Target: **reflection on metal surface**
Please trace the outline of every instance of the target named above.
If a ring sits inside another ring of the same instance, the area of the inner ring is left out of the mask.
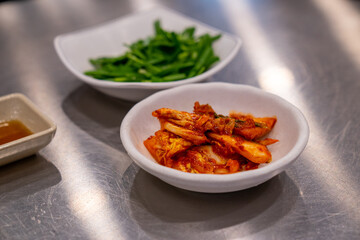
[[[287,214],[295,208],[299,209],[304,203],[298,199],[299,195],[298,188],[290,177],[283,173],[260,185],[246,190],[222,194],[210,194],[181,190],[167,184],[144,171],[140,170],[136,175],[135,179],[131,188],[130,203],[129,201],[132,216],[146,233],[151,236],[156,236],[155,239],[247,239],[252,237],[259,232],[265,231],[273,224],[286,222]],[[306,220],[306,213],[302,211],[296,217],[299,222]],[[173,233],[180,233],[177,238]]]
[[[157,0],[133,0],[129,2],[131,7],[134,11],[143,10],[149,9],[159,4]]]
[[[60,9],[66,1],[62,1],[61,5],[59,2],[60,1],[46,1],[42,2],[34,1],[34,5],[45,18],[55,26],[53,27],[60,27],[63,23],[61,13],[61,11],[59,11],[59,7]],[[74,3],[79,1],[73,1]]]
[[[44,102],[42,96],[48,92],[55,92],[53,85],[49,82],[50,76],[47,75],[46,70],[38,61],[32,61],[32,56],[35,50],[34,47],[38,42],[38,36],[33,34],[31,29],[25,25],[28,20],[26,15],[13,5],[5,5],[6,6],[2,6],[2,10],[0,13],[0,22],[7,23],[1,25],[7,33],[5,38],[4,43],[7,45],[10,52],[10,56],[7,61],[11,62],[14,67],[15,65],[17,70],[16,73],[21,77],[12,79],[12,81],[18,81],[18,92],[28,92],[27,96],[36,102],[37,105],[41,105],[42,110],[50,102]],[[27,44],[18,44],[19,36],[23,36],[27,34]],[[48,98],[45,100],[54,103],[55,99]],[[31,67],[31,74],[28,72]]]
[[[234,30],[238,32],[244,41],[244,48],[253,66],[255,71],[259,72],[258,79],[260,86],[267,91],[277,94],[291,102],[300,108],[308,120],[311,130],[311,134],[307,149],[303,154],[305,158],[311,160],[307,162],[315,173],[314,178],[317,178],[317,184],[324,184],[324,190],[329,191],[329,194],[343,203],[349,211],[356,205],[352,196],[355,192],[359,196],[359,191],[353,188],[359,184],[348,177],[345,169],[339,165],[337,160],[341,158],[336,150],[329,147],[326,138],[326,131],[316,118],[316,113],[312,112],[303,96],[293,84],[294,80],[292,72],[284,66],[278,55],[272,49],[267,39],[248,6],[247,1],[236,1],[228,0],[223,2],[224,9],[229,17],[229,21],[233,26]],[[349,9],[339,15],[334,8],[344,9],[344,6],[338,6],[340,1],[328,1],[314,0],[320,4],[327,5],[326,9],[331,9],[335,12],[329,12],[328,15],[331,16],[332,22],[336,20],[341,21],[343,14],[351,14]],[[348,32],[341,37],[343,43],[348,50],[356,53],[360,52],[359,37],[354,36],[350,37]],[[342,30],[337,29],[336,36],[341,36]],[[341,181],[328,175],[341,176]],[[357,17],[360,15],[354,14],[352,15]],[[339,192],[344,193],[339,196]],[[360,66],[360,60],[357,65]]]
[[[9,202],[13,202],[20,198],[25,196],[34,194],[44,189],[50,188],[56,185],[61,181],[61,177],[60,173],[56,167],[50,162],[43,158],[40,154],[38,154],[25,158],[8,165],[0,167],[0,203],[3,204]]]
[[[69,197],[70,206],[75,215],[80,219],[85,228],[86,228],[91,239],[121,239],[121,233],[118,229],[120,225],[116,220],[113,210],[109,202],[101,188],[93,184],[95,183],[85,183],[76,185],[76,191],[70,193]]]
[[[81,148],[76,142],[72,141],[75,137],[71,131],[65,131],[61,137],[63,142],[66,143],[61,146],[67,148],[61,152],[64,156],[60,156],[63,160],[63,164],[67,165],[62,174],[65,180],[63,186],[66,191],[70,207],[76,217],[80,219],[84,227],[87,231],[89,238],[97,240],[104,239],[121,239],[122,234],[119,230],[121,224],[119,224],[113,211],[109,200],[101,187],[97,182],[97,178],[93,175],[83,159],[87,159],[85,155],[79,153],[77,149]]]
[[[288,84],[293,78],[292,73],[284,64],[270,46],[265,34],[262,30],[248,5],[247,1],[226,0],[222,2],[222,4],[224,10],[234,31],[238,33],[240,37],[244,40],[244,46],[242,51],[245,51],[248,56],[255,71],[260,73],[258,77],[258,80],[261,86],[267,90],[273,89],[274,88],[268,89],[269,85],[266,81],[273,79],[276,77],[280,78],[280,81]]]
[[[353,199],[354,194],[360,197],[360,192],[357,187],[358,183],[355,179],[351,179],[347,173],[347,169],[339,163],[340,155],[341,150],[329,147],[326,136],[326,130],[315,118],[316,114],[310,113],[306,106],[301,106],[307,116],[311,126],[312,136],[309,141],[308,148],[304,153],[307,159],[315,159],[312,166],[316,172],[315,177],[319,177],[319,183],[324,184],[324,189],[328,190],[330,195],[342,202],[344,207],[351,213],[357,204],[359,207],[358,201]],[[352,7],[350,2],[341,0],[334,0],[330,1],[324,0],[313,0],[318,9],[323,13],[327,20],[330,28],[333,32],[333,36],[337,39],[352,61],[355,66],[360,70],[360,46],[359,42],[360,36],[360,16],[354,7]],[[350,130],[349,123],[345,128],[340,131],[338,135],[333,138],[340,142],[345,141],[346,132]],[[353,214],[354,219],[360,218],[359,214]],[[330,177],[328,176],[341,176],[340,178]],[[338,194],[340,192],[343,194]]]
[[[286,67],[283,62],[270,45],[266,35],[257,21],[248,5],[249,3],[246,1],[227,0],[222,3],[227,16],[229,17],[229,22],[233,28],[240,36],[244,41],[244,46],[243,51],[245,51],[248,56],[252,66],[258,77],[258,82],[261,88],[267,91],[277,94],[298,106],[301,105],[305,105],[299,94],[294,86],[294,77],[292,71]]]
[[[360,36],[360,16],[357,9],[353,6],[351,6],[351,2],[342,0],[312,0],[319,10],[323,13],[334,36],[339,42],[346,52],[351,58],[354,64],[360,71],[360,46],[359,42]]]
[[[63,21],[61,14],[64,12],[59,10],[59,8],[66,9],[70,9],[70,11],[73,15],[74,19],[79,19],[92,18],[94,12],[97,12],[97,8],[95,1],[83,0],[71,1],[73,0],[62,0],[61,3],[58,1],[45,1],[45,3],[35,1],[34,6],[39,9],[39,10],[45,19],[52,19],[51,24],[61,25]]]
[[[61,170],[61,175],[63,179],[62,186],[65,190],[69,205],[74,215],[81,221],[90,239],[121,239],[121,235],[120,226],[113,211],[109,199],[84,161],[87,158],[77,150],[82,148],[74,139],[78,137],[70,130],[68,122],[60,122],[65,119],[59,113],[57,108],[52,108],[46,109],[46,107],[59,105],[61,97],[52,83],[52,77],[49,73],[47,68],[45,68],[37,61],[27,61],[31,55],[38,43],[37,36],[31,34],[32,29],[28,28],[25,23],[27,21],[26,16],[13,5],[9,4],[1,7],[0,21],[7,23],[0,26],[8,33],[5,43],[10,45],[9,49],[11,58],[6,59],[18,67],[18,71],[19,77],[11,80],[18,81],[17,86],[18,91],[23,92],[27,92],[27,95],[44,109],[57,120],[58,126],[58,132],[53,144],[59,143],[57,146],[59,151],[54,151],[50,148],[46,150],[54,160]],[[39,11],[46,15],[50,13],[45,8],[52,8],[55,3],[49,5],[45,4],[35,4]],[[17,45],[18,36],[27,35],[27,44],[23,44]],[[28,68],[31,68],[31,75],[28,74]],[[18,64],[25,61],[28,64]],[[56,17],[52,19],[56,22]],[[86,3],[87,8],[90,6]]]
[[[59,150],[57,158],[62,159],[58,163],[62,165],[63,184],[71,211],[81,222],[88,235],[91,239],[119,239],[126,234],[123,233],[122,225],[117,217],[116,206],[112,205],[112,200],[109,196],[111,191],[103,185],[109,186],[107,182],[104,182],[110,174],[107,170],[115,168],[116,172],[116,176],[121,176],[132,162],[126,153],[119,150],[120,140],[116,141],[115,138],[118,137],[118,125],[125,114],[133,104],[123,102],[107,97],[87,86],[83,86],[71,93],[62,103],[62,108],[67,117],[70,121],[66,124],[59,126],[58,139],[62,142],[57,146]],[[76,133],[72,130],[75,125],[75,129],[82,129],[81,133]],[[102,172],[102,175],[106,178],[99,177],[98,173],[95,169]],[[82,142],[73,140],[81,136]],[[84,149],[83,153],[78,149]],[[93,157],[96,161],[90,161]],[[112,165],[106,165],[111,163],[113,159]],[[96,130],[101,129],[101,132]]]
[[[20,9],[16,7],[16,6],[9,3],[2,3],[2,5],[0,11],[0,22],[7,23],[0,26],[5,27],[10,31],[11,30],[14,30],[14,26],[18,26],[21,24],[20,21]]]
[[[64,1],[49,0],[45,1],[8,1],[0,3],[0,69],[1,95],[17,92],[22,92],[36,102],[58,124],[58,131],[52,142],[33,159],[23,160],[0,169],[0,239],[104,239],[108,238],[143,239],[284,239],[360,239],[359,190],[359,156],[358,137],[360,133],[356,121],[360,116],[358,99],[359,50],[355,43],[359,36],[360,1],[341,0],[286,1],[216,0],[212,1],[172,0],[99,1],[95,0]],[[131,162],[120,142],[117,125],[130,106],[109,100],[77,82],[56,57],[52,42],[55,35],[98,23],[153,6],[158,4],[180,10],[186,15],[199,16],[206,23],[215,23],[219,29],[231,29],[243,38],[244,44],[230,70],[214,77],[214,81],[226,81],[235,76],[246,78],[248,83],[278,94],[298,106],[306,116],[311,126],[311,136],[307,148],[294,165],[283,173],[255,188],[228,194],[200,194],[177,189],[141,170]],[[269,84],[275,77],[281,84]],[[249,65],[253,67],[256,78],[248,68]],[[337,79],[342,74],[346,83]],[[291,66],[305,66],[300,70]],[[350,5],[358,6],[351,10]]]
[[[268,68],[260,72],[258,81],[259,81],[260,86],[264,89],[272,92],[282,96],[286,96],[288,94],[292,94],[290,90],[293,88],[294,84],[294,78],[291,72],[286,68],[279,66],[280,67],[274,66],[269,68]]]

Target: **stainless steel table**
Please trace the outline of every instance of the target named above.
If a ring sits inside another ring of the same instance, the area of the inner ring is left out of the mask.
[[[25,94],[57,123],[58,129],[54,140],[36,155],[0,168],[0,239],[237,239],[360,239],[360,153],[359,146],[360,124],[360,2],[347,0],[311,0],[307,1],[285,0],[217,0],[134,0],[128,1],[100,0],[24,0],[24,1],[0,1],[0,96],[16,92]],[[260,186],[242,191],[224,194],[202,194],[178,189],[168,185],[138,168],[128,157],[119,138],[119,127],[124,116],[134,104],[106,96],[81,83],[61,63],[54,50],[53,39],[57,35],[101,23],[140,10],[151,8],[157,5],[166,6],[220,29],[240,36],[243,40],[243,46],[233,61],[224,69],[209,80],[252,85],[281,96],[300,108],[309,121],[311,134],[307,149],[289,169]]]

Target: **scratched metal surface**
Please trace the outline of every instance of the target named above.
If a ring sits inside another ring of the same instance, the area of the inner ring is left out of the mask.
[[[360,155],[358,138],[360,131],[358,120],[360,116],[360,2],[345,0],[313,0],[305,1],[287,0],[223,1],[197,0],[134,0],[130,1],[62,0],[27,0],[21,1],[0,1],[0,96],[16,92],[24,93],[57,123],[58,129],[54,140],[36,155],[0,168],[0,239],[268,239],[360,239]],[[227,194],[202,194],[176,189],[151,176],[134,165],[126,154],[119,137],[119,127],[122,119],[133,104],[106,96],[81,83],[65,69],[54,51],[53,40],[57,35],[97,24],[140,10],[150,8],[157,5],[166,6],[220,29],[240,36],[244,42],[242,49],[226,68],[209,80],[253,85],[282,96],[300,108],[309,121],[311,134],[308,146],[296,162],[282,174],[255,188]]]

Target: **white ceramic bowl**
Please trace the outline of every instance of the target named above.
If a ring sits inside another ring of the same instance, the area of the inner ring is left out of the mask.
[[[19,120],[34,134],[0,145],[0,166],[34,154],[39,150],[47,145],[54,137],[56,130],[56,125],[35,106],[28,98],[21,94],[16,93],[0,97],[0,122],[3,122],[13,120]]]
[[[120,132],[122,142],[130,157],[144,170],[168,183],[177,187],[193,191],[214,193],[236,191],[256,186],[268,180],[281,172],[291,164],[300,154],[306,146],[309,135],[309,130],[307,122],[302,113],[294,106],[280,97],[256,88],[244,85],[224,83],[202,83],[182,86],[162,91],[151,96],[136,104],[128,113],[122,121]],[[198,101],[202,104],[210,104],[217,113],[226,115],[232,110],[247,113],[251,113],[255,116],[277,116],[278,121],[269,136],[279,140],[279,142],[269,146],[273,159],[271,163],[262,165],[257,169],[238,173],[221,175],[205,174],[195,174],[183,172],[160,165],[152,157],[144,146],[143,141],[160,129],[159,121],[151,115],[152,111],[163,107],[192,112],[194,101]]]
[[[168,9],[162,8],[158,8],[150,11],[138,13],[120,18],[101,25],[62,35],[56,37],[54,41],[55,48],[60,58],[66,67],[77,77],[84,82],[104,93],[114,97],[132,101],[137,101],[159,90],[165,89],[191,83],[203,81],[223,68],[233,59],[241,45],[240,39],[236,37],[204,24]],[[220,57],[220,61],[215,64],[208,70],[202,74],[188,79],[171,82],[161,83],[137,83],[115,82],[99,80],[83,74],[84,71],[94,68],[89,64],[89,59],[106,56],[115,56],[120,55],[127,50],[124,44],[129,44],[137,40],[145,38],[154,34],[153,27],[153,22],[158,19],[161,20],[162,25],[166,30],[181,31],[190,26],[195,26],[197,36],[205,33],[209,33],[213,35],[221,33],[222,37],[214,43],[214,52]]]

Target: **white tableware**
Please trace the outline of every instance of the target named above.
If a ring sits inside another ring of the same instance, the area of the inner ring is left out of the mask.
[[[190,83],[200,82],[205,80],[222,69],[233,59],[241,45],[241,42],[239,38],[226,33],[171,10],[164,8],[159,8],[148,11],[137,13],[114,20],[100,25],[58,36],[55,38],[54,43],[57,53],[64,64],[77,78],[104,93],[114,97],[132,101],[137,101],[157,91]],[[89,58],[94,58],[108,56],[117,56],[122,54],[128,49],[123,45],[154,35],[153,22],[159,18],[164,29],[174,31],[181,31],[190,26],[196,27],[196,34],[200,35],[205,33],[209,33],[213,35],[221,33],[222,37],[214,43],[214,52],[220,57],[220,61],[215,64],[208,70],[202,74],[188,79],[171,82],[148,83],[138,83],[114,82],[95,79],[82,73],[85,71],[93,69],[89,62]]]
[[[0,166],[34,154],[49,143],[55,135],[56,129],[56,125],[35,106],[28,98],[21,94],[16,93],[0,97],[0,123],[13,120],[17,120],[24,124],[32,133],[31,135],[0,145]]]
[[[296,107],[280,97],[257,88],[244,85],[224,83],[201,83],[182,86],[158,92],[138,103],[131,109],[122,121],[120,134],[123,145],[131,158],[144,170],[170,184],[177,187],[193,191],[214,193],[236,191],[252,187],[263,183],[286,169],[300,154],[306,146],[309,136],[309,128],[306,120],[302,113]],[[163,107],[192,112],[195,100],[203,104],[210,104],[217,113],[227,115],[231,111],[250,113],[257,117],[276,116],[278,121],[268,137],[278,139],[278,142],[268,147],[272,154],[272,162],[260,165],[258,169],[231,174],[218,175],[206,174],[195,174],[183,172],[160,165],[152,157],[145,147],[143,141],[160,129],[159,120],[151,115],[153,111]]]

